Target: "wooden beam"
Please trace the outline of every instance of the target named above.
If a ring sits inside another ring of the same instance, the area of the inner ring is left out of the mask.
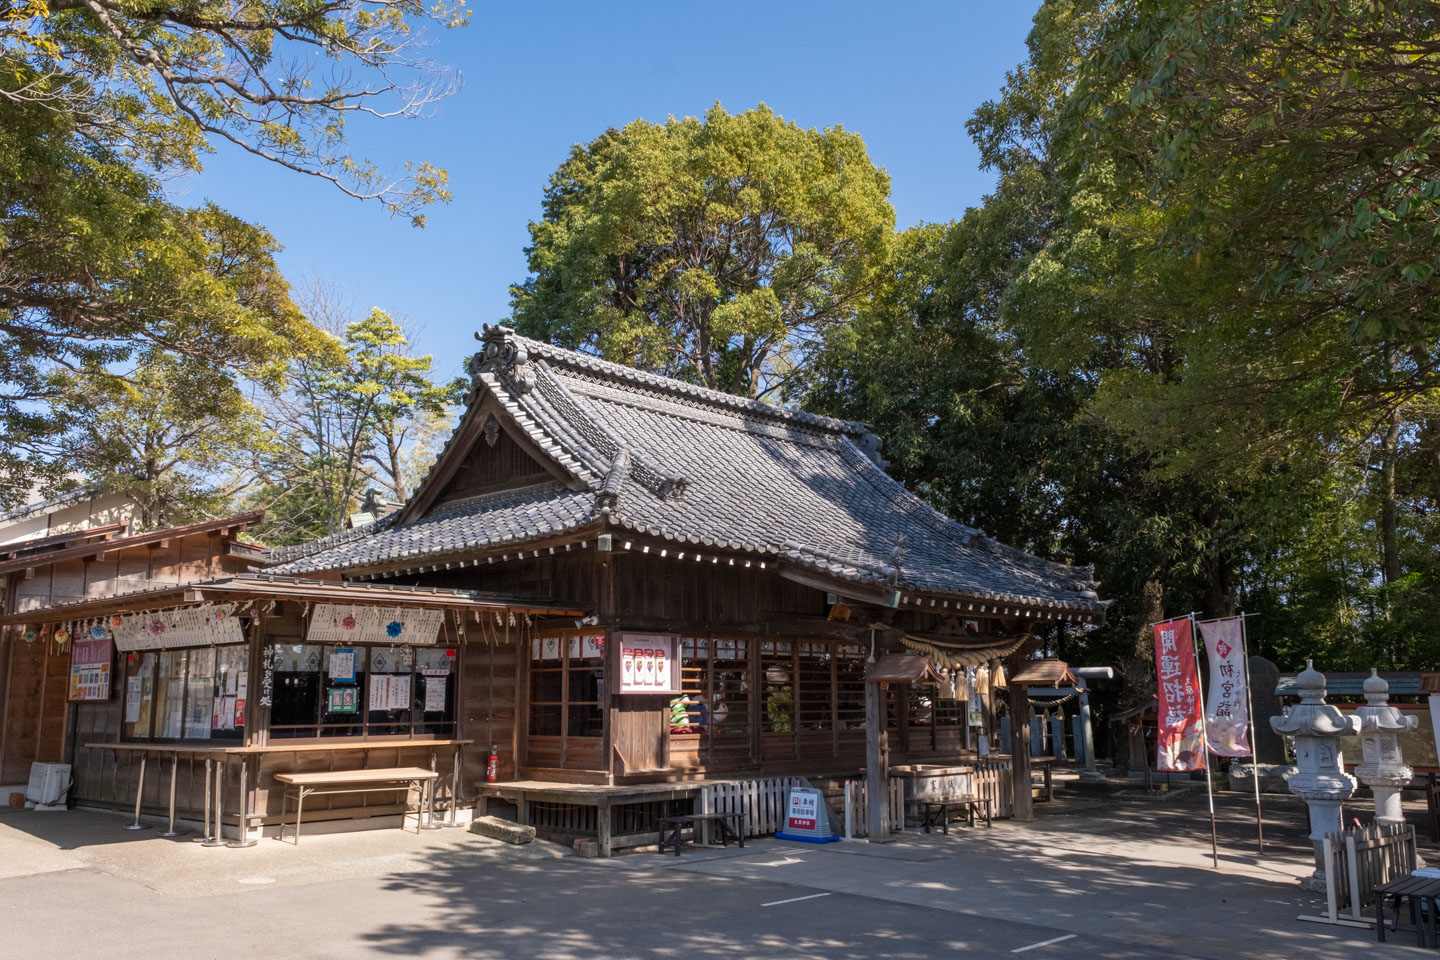
[[[891,842],[888,805],[888,734],[885,720],[886,688],[881,683],[865,682],[866,735],[866,788],[867,830],[870,843]]]
[[[778,565],[778,571],[781,577],[815,589],[837,594],[846,598],[892,608],[898,605],[900,593],[897,589],[858,584],[836,578],[829,577],[790,565]]]
[[[1028,688],[1011,680],[1007,686],[1011,724],[1010,750],[1012,759],[1014,806],[1014,818],[1020,821],[1034,820],[1030,755],[1030,733]],[[1023,666],[1023,649],[1007,659],[1006,670],[1012,678]]]

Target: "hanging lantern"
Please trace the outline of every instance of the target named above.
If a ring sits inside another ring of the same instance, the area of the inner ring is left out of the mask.
[[[353,631],[357,625],[357,620],[353,614],[347,614],[341,622],[341,626],[348,631]]]
[[[387,635],[392,639],[400,636],[403,630],[402,622],[398,621],[391,621],[386,627]]]
[[[119,615],[115,615],[110,618],[110,624],[112,628],[119,628],[123,626],[123,617]]]
[[[100,624],[95,624],[90,628],[89,635],[92,640],[103,640],[106,636],[106,628]]]
[[[148,632],[154,636],[159,636],[165,633],[166,629],[165,623],[157,617],[151,620],[147,626]]]
[[[70,630],[62,628],[55,632],[54,639],[57,644],[62,646],[70,640]]]
[[[37,638],[37,634],[35,630],[31,629],[25,631],[24,636],[26,643],[33,643]]]

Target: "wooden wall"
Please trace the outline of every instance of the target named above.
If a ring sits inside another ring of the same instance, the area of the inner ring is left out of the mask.
[[[46,565],[41,554],[30,570],[11,574],[6,585],[5,612],[23,612],[75,600],[133,592],[249,570],[249,564],[225,555],[228,537],[201,533],[149,546],[115,549],[91,559],[76,558]],[[0,674],[5,683],[3,709],[0,713],[0,783],[26,783],[31,762],[63,762],[69,755],[68,652],[40,639],[28,644],[23,640],[25,627],[5,627],[0,652],[7,662]],[[110,546],[105,543],[96,543],[97,552]],[[118,698],[118,688],[112,686],[112,699]]]

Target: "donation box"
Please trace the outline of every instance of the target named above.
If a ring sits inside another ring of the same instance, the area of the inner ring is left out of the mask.
[[[778,839],[815,843],[836,842],[840,838],[831,830],[829,813],[820,790],[808,787],[793,787],[788,790],[784,828],[775,834]]]

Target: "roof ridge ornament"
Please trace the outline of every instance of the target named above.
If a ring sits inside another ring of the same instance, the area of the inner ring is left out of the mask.
[[[535,376],[529,362],[529,354],[524,344],[513,329],[499,324],[484,324],[482,330],[474,335],[483,345],[481,351],[471,357],[466,366],[474,384],[482,373],[493,373],[505,384],[520,394],[529,393],[535,387]]]

